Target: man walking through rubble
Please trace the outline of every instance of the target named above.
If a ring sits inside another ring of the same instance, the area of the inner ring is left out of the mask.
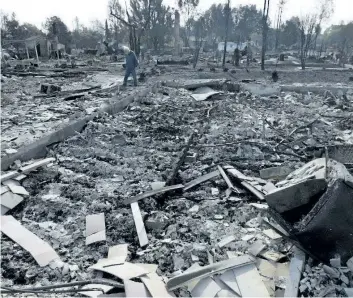
[[[130,74],[133,76],[134,84],[134,86],[137,86],[136,68],[138,65],[139,64],[136,56],[134,52],[132,51],[127,47],[123,47],[124,53],[126,56],[126,67],[125,75],[124,79],[123,86],[126,86],[127,84],[128,76],[129,78]]]

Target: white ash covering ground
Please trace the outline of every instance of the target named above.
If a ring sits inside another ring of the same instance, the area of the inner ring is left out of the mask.
[[[262,222],[267,213],[252,207],[248,203],[259,202],[250,194],[226,196],[227,185],[220,177],[206,182],[186,192],[177,191],[161,196],[144,199],[139,202],[149,238],[149,246],[144,251],[140,248],[130,207],[122,202],[128,198],[151,189],[151,182],[166,180],[187,138],[194,129],[199,130],[190,150],[198,154],[196,161],[188,162],[183,165],[175,183],[185,183],[215,169],[217,165],[232,164],[246,175],[257,176],[260,169],[270,166],[287,165],[297,168],[311,158],[310,146],[352,143],[352,118],[320,117],[320,115],[339,116],[348,112],[336,106],[326,106],[324,97],[314,96],[310,99],[294,94],[260,98],[245,92],[217,96],[215,100],[195,102],[186,90],[161,87],[158,93],[150,94],[142,102],[133,104],[120,114],[95,119],[87,125],[83,132],[51,148],[49,155],[58,158],[54,166],[42,168],[36,173],[30,174],[23,184],[31,196],[10,213],[27,228],[53,247],[67,265],[60,269],[40,268],[30,255],[2,234],[1,262],[2,284],[9,286],[42,285],[89,279],[96,275],[87,268],[106,256],[109,247],[121,243],[129,243],[129,261],[133,262],[158,264],[158,273],[169,278],[173,272],[189,268],[197,257],[200,265],[208,265],[210,256],[216,262],[227,258],[227,250],[239,255],[246,253],[250,244],[261,238],[272,250],[288,255],[280,261],[285,263],[290,261],[291,244],[283,240],[272,240],[261,232],[269,228]],[[322,265],[310,260],[305,269],[301,290],[303,296],[342,295],[342,287],[352,286],[352,272],[342,272],[345,277],[332,279],[322,270]],[[85,246],[85,216],[105,212],[107,242]],[[297,132],[289,146],[274,147],[294,129],[312,121],[319,118],[312,128],[312,135],[308,136],[307,128]],[[235,235],[236,240],[220,249],[215,245],[227,235]],[[160,228],[151,227],[148,223],[156,219],[163,221]],[[174,292],[179,296],[190,296],[185,290],[178,290]],[[280,288],[283,283],[280,279],[272,281]]]

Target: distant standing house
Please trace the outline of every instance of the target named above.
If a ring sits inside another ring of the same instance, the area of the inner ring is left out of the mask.
[[[31,37],[24,40],[27,54],[28,58],[29,58],[28,48],[29,49],[34,49],[36,53],[37,58],[42,57],[49,58],[51,51],[52,44],[51,43],[47,38],[40,36],[33,36],[35,37]]]
[[[226,48],[227,53],[233,53],[236,48],[237,48],[241,51],[243,51],[245,50],[247,46],[247,42],[239,43],[231,42],[227,42],[227,50]],[[224,50],[224,42],[219,42],[218,45],[217,50],[221,52],[225,51]],[[256,47],[256,45],[252,40],[250,43],[251,48],[252,47]]]
[[[246,43],[241,43],[240,44],[233,42],[227,42],[227,46],[226,51],[228,53],[233,53],[236,48],[240,49],[238,50],[242,50],[246,47]],[[219,42],[217,47],[218,51],[223,52],[224,50],[224,42]],[[243,45],[245,44],[245,46]]]
[[[28,59],[33,58],[39,59],[40,58],[50,58],[53,52],[58,52],[65,53],[65,45],[59,43],[55,40],[50,40],[44,36],[34,36],[23,40],[11,40],[3,41],[3,46],[10,45],[15,45],[15,44],[19,45],[18,49],[19,48],[25,49],[26,54]],[[35,57],[32,56],[35,55]]]

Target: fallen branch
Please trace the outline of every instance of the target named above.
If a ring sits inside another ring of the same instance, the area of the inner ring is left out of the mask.
[[[181,153],[177,161],[169,178],[167,179],[166,184],[167,185],[172,185],[177,175],[178,171],[183,164],[187,155],[189,149],[194,137],[195,137],[196,133],[196,131],[193,131],[190,136],[187,142],[187,143],[181,152]]]
[[[223,168],[230,174],[239,181],[242,186],[248,190],[253,194],[259,199],[261,200],[265,200],[264,194],[258,190],[252,185],[248,182],[243,180],[245,180],[249,178],[243,174],[239,171],[233,167],[229,165],[228,165]]]
[[[47,98],[59,96],[68,95],[72,95],[78,93],[86,92],[98,89],[102,88],[101,87],[101,85],[97,85],[97,86],[72,90],[68,90],[56,92],[54,92],[50,94],[44,94],[34,95],[33,98]]]
[[[210,114],[211,111],[219,105],[217,104],[215,104],[215,105],[208,109],[207,112],[207,118],[209,118]]]
[[[256,146],[269,148],[269,146],[255,142],[245,141],[239,141],[235,142],[226,143],[212,144],[207,144],[194,146],[197,148],[203,148],[214,147],[227,146],[231,146],[235,145],[244,144],[256,145]]]
[[[132,198],[128,199],[127,199],[123,202],[126,204],[130,204],[149,197],[169,191],[180,189],[184,187],[185,186],[181,184],[177,184],[179,185],[176,185],[165,187],[159,189],[153,190],[148,191],[142,194],[140,194]]]
[[[219,88],[225,83],[230,80],[221,79],[211,80],[209,79],[205,80],[199,79],[201,80],[182,81],[178,82],[173,81],[169,81],[163,82],[163,85],[169,87],[176,88],[195,89],[202,87],[217,87]]]
[[[311,126],[317,121],[318,121],[320,117],[318,118],[317,118],[309,123],[306,124],[294,129],[287,137],[287,139],[284,139],[278,143],[275,147],[276,148],[289,138],[295,133],[300,130]]]
[[[222,167],[218,165],[218,169],[221,175],[225,181],[229,189],[232,189],[230,190],[234,191],[239,194],[241,193],[241,191],[233,185],[226,173],[224,171]]]
[[[218,170],[217,170],[215,171],[214,171],[199,177],[191,181],[186,184],[185,183],[184,191],[186,191],[191,188],[197,186],[197,185],[215,177],[219,176],[220,174]]]
[[[351,114],[349,114],[345,116],[332,115],[320,114],[321,117],[331,118],[344,119],[352,119],[353,115],[353,113]]]
[[[73,94],[65,97],[61,100],[67,101],[68,100],[72,100],[86,96],[85,95],[85,93],[82,93],[78,94]]]

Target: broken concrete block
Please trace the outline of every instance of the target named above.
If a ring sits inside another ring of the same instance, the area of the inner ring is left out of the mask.
[[[280,188],[266,195],[265,198],[269,206],[277,211],[277,212],[282,213],[288,211],[306,204],[310,203],[312,197],[321,193],[323,193],[327,185],[326,181],[323,179],[312,179],[293,185]]]
[[[164,228],[168,223],[169,221],[167,216],[163,214],[159,213],[153,213],[145,222],[145,226],[149,229],[156,230],[160,230]]]
[[[330,259],[330,265],[335,268],[340,268],[341,266],[341,258],[339,257],[335,257],[337,258]]]
[[[293,170],[292,168],[286,166],[282,166],[280,167],[273,167],[260,170],[260,177],[264,179],[280,179],[285,177],[290,174]]]
[[[345,293],[347,296],[348,297],[353,297],[353,288],[344,288]]]
[[[218,196],[219,194],[219,189],[217,188],[211,188],[211,194],[214,196]]]
[[[348,277],[343,274],[341,274],[340,279],[341,281],[347,285],[349,284],[349,280]]]
[[[185,163],[192,163],[196,161],[197,157],[197,153],[193,153],[188,155],[185,157]]]
[[[57,85],[49,84],[41,84],[40,88],[40,92],[43,93],[50,94],[56,92],[61,91],[61,87]]]
[[[233,235],[231,235],[221,240],[218,244],[219,247],[221,248],[232,242],[236,240],[235,236]]]
[[[240,92],[240,84],[232,82],[226,82],[224,85],[225,90],[231,92],[237,93]]]
[[[269,182],[264,186],[263,186],[261,191],[262,191],[266,194],[267,194],[276,190],[277,189],[275,185],[271,182]]]
[[[287,176],[285,180],[280,182],[276,184],[277,187],[281,187],[285,185],[288,185],[297,183],[300,181],[306,180],[314,178],[319,179],[325,179],[326,169],[326,159],[324,158],[319,158],[305,164],[305,165],[298,169],[292,172]]]
[[[164,187],[166,183],[165,182],[155,181],[157,182],[152,182],[151,185],[152,190],[156,190],[160,189]]]
[[[324,272],[330,276],[332,278],[339,278],[340,274],[338,270],[336,269],[334,269],[326,265],[324,265],[323,268]]]
[[[352,273],[353,273],[353,257],[352,257],[346,262],[348,263],[346,263],[348,268],[349,268]]]
[[[328,151],[329,158],[344,164],[352,164],[353,162],[353,145],[351,144],[343,144],[345,145],[341,145],[329,146],[327,147]]]
[[[195,205],[188,210],[190,213],[197,213],[198,212],[200,207],[198,206],[200,205]]]

